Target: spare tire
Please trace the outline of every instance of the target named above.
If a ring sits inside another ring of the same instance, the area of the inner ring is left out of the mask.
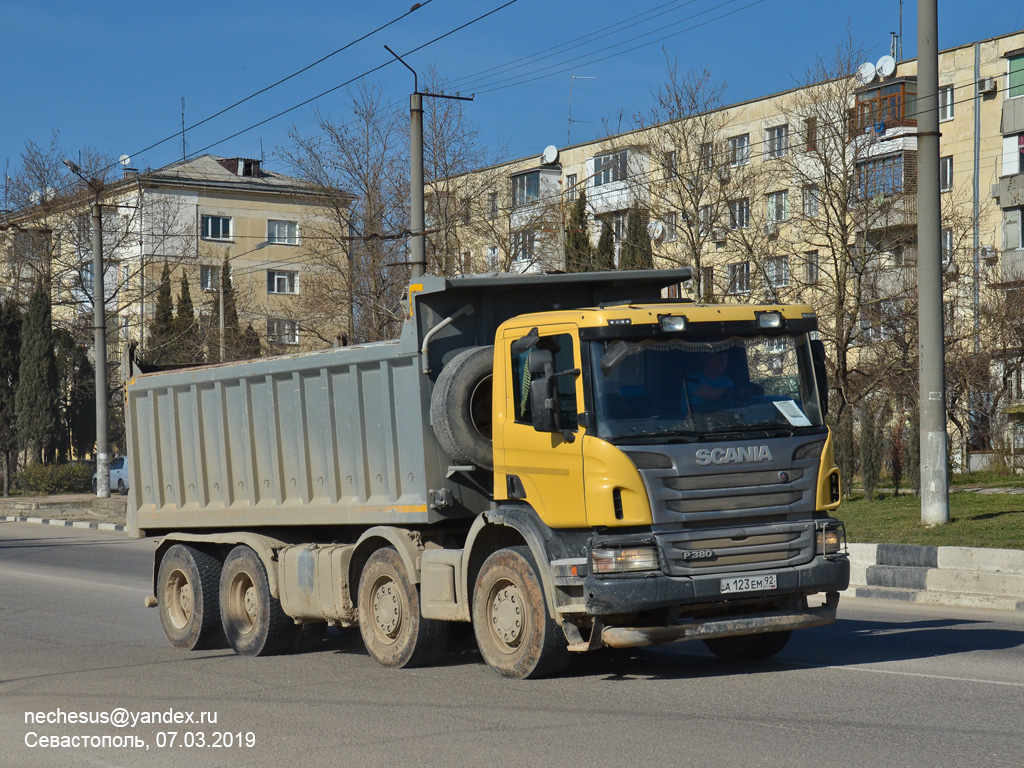
[[[468,348],[452,358],[438,376],[431,399],[431,419],[435,435],[441,447],[454,461],[493,470],[492,429],[492,396],[493,346]]]

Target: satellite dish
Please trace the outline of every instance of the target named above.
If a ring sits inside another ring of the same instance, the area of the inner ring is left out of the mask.
[[[653,221],[648,224],[648,233],[652,240],[657,242],[661,242],[665,236],[666,232],[666,228],[663,222],[659,221]]]
[[[857,68],[856,78],[859,84],[866,85],[870,83],[874,80],[876,73],[875,65],[870,62],[865,62]]]
[[[131,163],[131,157],[126,154],[122,154],[119,158],[119,162],[123,167],[127,168]]]
[[[875,66],[875,70],[880,78],[888,78],[894,74],[896,66],[896,62],[894,58],[888,54],[879,59]]]
[[[557,162],[559,154],[556,145],[549,145],[542,151],[541,160],[544,165],[551,165]]]

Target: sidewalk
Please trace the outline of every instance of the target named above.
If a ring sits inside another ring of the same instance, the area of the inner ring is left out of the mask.
[[[108,499],[98,499],[91,493],[26,497],[18,496],[0,497],[0,522],[28,522],[104,530],[124,531],[128,498],[115,494]]]

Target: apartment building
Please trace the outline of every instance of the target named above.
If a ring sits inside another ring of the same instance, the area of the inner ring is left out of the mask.
[[[118,330],[108,335],[112,356],[120,343],[134,337],[146,351],[148,329],[155,311],[156,293],[165,263],[171,268],[172,294],[176,302],[182,274],[188,279],[194,308],[204,328],[216,327],[221,273],[227,263],[241,330],[251,324],[269,353],[322,345],[322,340],[304,335],[303,285],[317,266],[303,243],[312,222],[320,232],[324,225],[322,213],[325,192],[301,180],[265,169],[259,160],[205,155],[141,173],[125,167],[122,177],[101,186],[105,294],[110,325]],[[37,204],[6,216],[0,270],[5,290],[25,296],[37,276],[44,276],[52,286],[55,321],[75,330],[91,328],[92,298],[92,225],[89,212],[94,194],[87,189],[75,196],[49,200],[44,192],[36,199]]]
[[[807,86],[701,112],[672,111],[672,98],[661,100],[660,120],[623,133],[486,168],[455,180],[452,194],[466,197],[460,220],[449,223],[464,266],[475,270],[542,271],[565,268],[565,223],[578,196],[585,195],[593,243],[607,224],[619,249],[632,208],[646,217],[658,266],[693,265],[697,279],[673,292],[699,300],[800,301],[815,305],[838,368],[834,377],[841,397],[899,390],[911,397],[916,351],[916,198],[918,94],[916,61],[885,58],[855,66],[855,77],[822,77]],[[952,364],[949,380],[953,454],[964,468],[995,448],[1024,454],[1024,392],[1021,387],[1024,298],[1024,31],[943,50],[939,55],[940,172],[946,332]]]

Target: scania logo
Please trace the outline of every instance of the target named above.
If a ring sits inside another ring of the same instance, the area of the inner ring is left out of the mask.
[[[697,449],[696,454],[696,463],[701,466],[730,464],[735,463],[752,463],[768,461],[773,461],[773,457],[767,445],[752,445],[750,446],[708,449]]]

